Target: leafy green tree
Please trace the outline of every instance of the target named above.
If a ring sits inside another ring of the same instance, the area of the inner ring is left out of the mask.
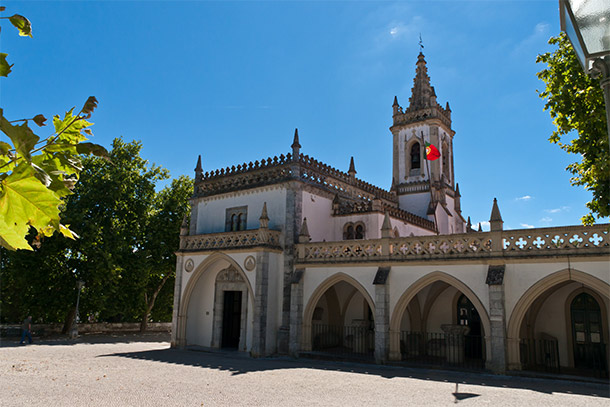
[[[175,276],[176,258],[174,254],[179,245],[179,230],[184,218],[190,211],[189,199],[193,192],[193,181],[187,176],[180,176],[156,195],[147,222],[142,253],[144,257],[145,268],[143,272],[143,278],[146,283],[144,293],[144,309],[141,320],[141,331],[145,331],[153,308],[163,288],[167,286],[170,290],[165,290],[163,309],[155,316],[164,320],[171,319],[173,293],[170,292],[174,284],[165,284],[172,281]],[[171,300],[169,305],[167,299]]]
[[[557,37],[552,37],[548,43],[559,46],[557,50],[539,55],[536,62],[547,64],[547,67],[538,73],[538,78],[545,82],[546,86],[545,90],[539,93],[541,98],[546,99],[545,110],[549,111],[556,128],[548,140],[556,144],[569,153],[579,155],[582,159],[571,164],[566,168],[574,175],[571,181],[572,185],[583,186],[593,194],[592,200],[586,204],[590,212],[581,218],[584,224],[592,224],[598,218],[610,216],[610,157],[604,99],[599,80],[591,78],[585,74],[566,36],[563,33]],[[572,138],[572,131],[577,131],[578,137]]]
[[[46,138],[42,139],[33,132],[29,125],[30,120],[39,126],[44,126],[46,119],[41,113],[30,118],[10,121],[5,117],[0,107],[0,130],[7,141],[0,140],[0,246],[13,250],[18,249],[33,250],[26,238],[32,227],[36,232],[35,239],[58,232],[69,238],[75,237],[72,231],[60,223],[60,207],[63,198],[71,193],[71,188],[77,180],[82,167],[80,154],[91,154],[105,155],[105,149],[101,146],[85,142],[91,133],[90,128],[91,124],[87,120],[97,105],[96,97],[90,97],[78,113],[74,115],[74,108],[67,112],[63,118],[55,116],[53,120],[54,132]],[[19,35],[32,37],[32,29],[30,21],[21,15],[16,14],[10,17],[0,17],[3,20],[7,20],[19,30]],[[0,52],[0,77],[7,77],[14,66],[7,62],[7,54]],[[0,7],[0,12],[4,11],[6,7]]]
[[[0,272],[0,306],[3,321],[17,322],[28,312],[47,322],[66,322],[65,331],[73,320],[77,280],[86,282],[81,297],[80,316],[98,321],[121,322],[141,321],[141,329],[145,330],[149,320],[166,321],[171,318],[173,295],[172,285],[175,269],[175,251],[178,247],[180,225],[189,208],[188,200],[192,194],[192,180],[186,176],[180,177],[160,191],[156,193],[157,182],[168,177],[167,171],[157,166],[152,166],[140,156],[142,145],[138,142],[125,143],[122,139],[115,139],[108,160],[92,157],[83,159],[84,168],[73,194],[66,198],[64,218],[81,238],[72,241],[57,233],[44,239],[43,244],[31,251],[4,252]]]

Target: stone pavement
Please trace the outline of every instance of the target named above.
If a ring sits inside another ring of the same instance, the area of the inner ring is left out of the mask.
[[[167,334],[83,336],[73,342],[65,339],[44,339],[29,345],[19,345],[17,340],[0,341],[0,406],[303,406],[445,406],[459,404],[466,406],[610,406],[609,384],[500,376],[396,367],[283,358],[268,358],[254,359],[235,353],[224,352],[214,353],[170,349]]]

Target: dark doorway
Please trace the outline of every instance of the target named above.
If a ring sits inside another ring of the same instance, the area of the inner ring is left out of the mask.
[[[601,313],[599,305],[595,299],[590,295],[586,293],[582,293],[575,297],[571,304],[572,330],[574,349],[574,364],[576,368],[592,369],[604,371],[607,371],[605,352],[605,345],[603,339]]]
[[[457,309],[457,318],[458,324],[470,327],[469,333],[465,335],[465,354],[466,358],[478,359],[482,359],[482,342],[481,319],[476,309],[469,299],[464,295],[462,294],[458,300]]]
[[[221,344],[222,348],[230,348],[237,349],[239,345],[240,337],[241,318],[242,296],[242,291],[224,291],[223,313],[222,332],[222,337]]]

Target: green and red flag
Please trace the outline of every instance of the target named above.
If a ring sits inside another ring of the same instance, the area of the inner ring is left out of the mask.
[[[426,147],[425,149],[426,155],[426,159],[430,161],[434,161],[440,157],[440,153],[438,149],[433,145],[429,143],[426,143]]]

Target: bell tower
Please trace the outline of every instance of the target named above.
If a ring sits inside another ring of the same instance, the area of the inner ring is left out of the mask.
[[[420,51],[416,65],[416,72],[408,107],[403,110],[395,96],[393,106],[393,124],[390,128],[393,138],[393,174],[392,185],[399,198],[399,206],[403,209],[436,222],[438,233],[462,233],[465,229],[465,220],[461,217],[459,192],[456,192],[453,159],[453,138],[455,134],[451,127],[451,112],[448,102],[444,108],[438,103],[434,88],[431,84],[424,55]],[[440,158],[433,161],[426,160],[426,143],[432,144],[440,151]]]

